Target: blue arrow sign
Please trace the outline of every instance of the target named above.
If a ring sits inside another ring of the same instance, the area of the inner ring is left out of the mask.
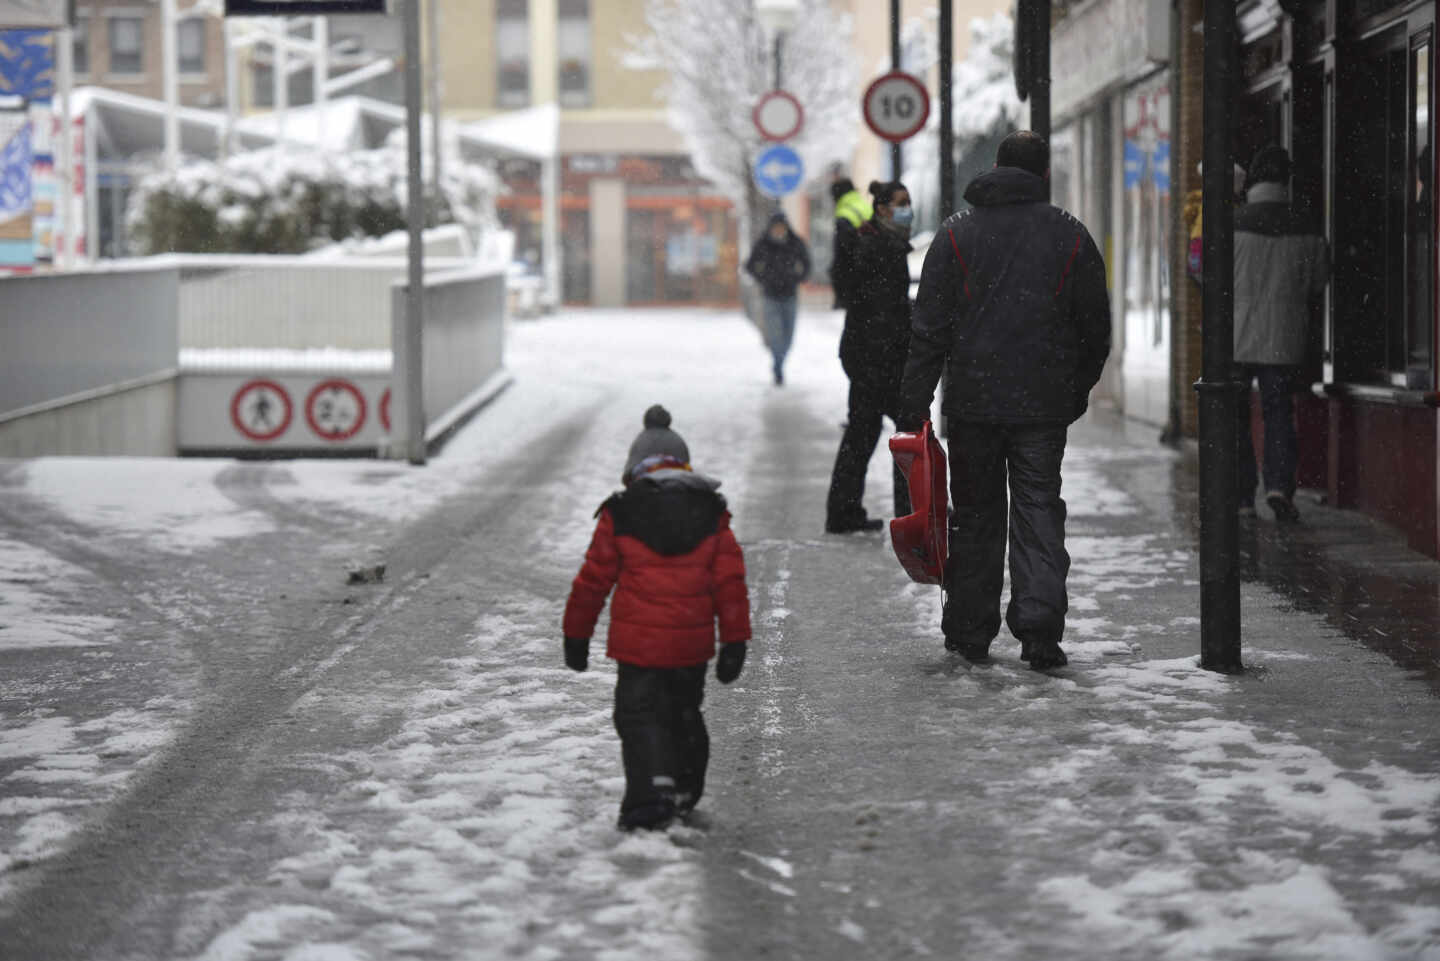
[[[805,171],[798,153],[782,143],[767,148],[756,157],[753,168],[754,179],[761,192],[772,197],[779,197],[793,192],[801,183]]]

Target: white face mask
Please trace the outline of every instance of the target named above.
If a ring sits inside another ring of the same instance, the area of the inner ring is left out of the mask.
[[[912,225],[914,217],[914,212],[912,207],[908,205],[892,207],[891,216],[892,222],[897,226],[904,227],[908,227]]]

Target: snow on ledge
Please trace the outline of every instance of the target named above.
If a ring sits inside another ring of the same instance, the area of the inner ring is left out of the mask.
[[[328,347],[303,349],[271,348],[182,348],[179,353],[179,366],[182,373],[227,372],[243,370],[327,371],[340,370],[352,372],[390,374],[393,364],[391,351],[384,349],[344,349]]]

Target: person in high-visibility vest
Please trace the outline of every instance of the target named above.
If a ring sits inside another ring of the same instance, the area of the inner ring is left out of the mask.
[[[857,189],[848,177],[841,177],[831,184],[831,194],[836,203],[833,253],[830,275],[836,308],[848,308],[854,296],[854,258],[859,239],[858,231],[861,225],[870,220],[873,214],[872,206]]]

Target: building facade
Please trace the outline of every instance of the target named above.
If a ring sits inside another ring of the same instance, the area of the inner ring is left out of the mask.
[[[1235,6],[1240,39],[1235,120],[1229,133],[1235,158],[1243,165],[1268,142],[1285,146],[1293,157],[1292,200],[1330,244],[1333,280],[1313,322],[1303,393],[1297,406],[1301,485],[1321,491],[1334,506],[1357,509],[1400,530],[1415,549],[1440,558],[1440,377],[1437,373],[1436,244],[1434,117],[1435,1],[1431,0],[1240,0]],[[1104,241],[1111,273],[1116,357],[1107,386],[1127,415],[1191,438],[1199,431],[1193,384],[1201,374],[1201,301],[1198,283],[1186,276],[1189,235],[1181,216],[1182,201],[1199,197],[1203,129],[1203,1],[1102,0],[1058,8],[1052,31],[1056,200],[1071,205]]]
[[[442,98],[446,117],[456,124],[484,120],[503,112],[550,103],[559,105],[558,139],[560,200],[561,288],[565,302],[612,306],[669,303],[733,303],[737,301],[738,224],[729,202],[697,177],[681,137],[669,127],[658,93],[664,74],[625,64],[630,35],[645,30],[641,4],[632,0],[442,0],[438,11]],[[502,221],[517,234],[517,256],[538,263],[541,253],[540,164],[517,158],[502,162],[501,173],[510,189],[498,202]]]
[[[102,86],[119,92],[158,100],[163,98],[163,67],[162,19],[159,3],[154,0],[83,0],[76,6],[76,20],[72,31],[75,84]],[[225,103],[225,52],[223,24],[219,18],[203,14],[187,15],[195,5],[195,0],[177,0],[179,19],[176,42],[180,104],[195,107],[222,107]]]

